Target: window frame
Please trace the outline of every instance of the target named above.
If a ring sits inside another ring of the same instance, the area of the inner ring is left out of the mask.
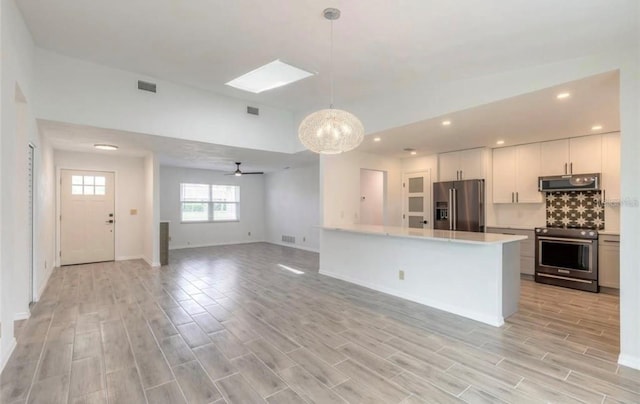
[[[179,207],[180,213],[180,224],[211,223],[225,223],[240,222],[240,185],[234,184],[214,184],[185,182],[181,182],[180,185]],[[184,204],[206,204],[207,208],[207,220],[185,220],[183,208]],[[187,199],[183,197],[183,188],[190,185],[206,186],[208,189],[208,200],[203,200]],[[216,219],[214,206],[219,204],[228,205],[235,205],[235,219]],[[223,201],[217,200],[214,196],[214,187],[235,187],[235,201]]]

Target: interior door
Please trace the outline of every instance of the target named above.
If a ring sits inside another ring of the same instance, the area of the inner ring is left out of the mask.
[[[114,234],[115,222],[114,199],[114,173],[110,172],[62,170],[60,194],[61,203],[60,232],[60,265],[67,265],[107,261],[114,261]]]
[[[423,172],[409,173],[405,174],[403,180],[404,202],[403,223],[405,227],[422,229],[425,228],[432,228],[431,207],[431,182],[430,171],[421,171]]]

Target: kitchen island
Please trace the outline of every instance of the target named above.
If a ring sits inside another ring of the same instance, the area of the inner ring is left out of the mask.
[[[426,229],[411,229],[402,227],[361,225],[341,225],[337,226],[322,226],[320,248],[320,274],[333,277],[495,326],[504,325],[504,319],[517,311],[520,291],[520,269],[519,242],[525,236]]]

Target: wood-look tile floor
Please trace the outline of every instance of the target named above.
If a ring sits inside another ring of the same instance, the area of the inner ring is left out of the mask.
[[[261,243],[246,245],[172,251],[171,265],[153,270],[140,260],[66,267],[54,270],[47,290],[18,335],[18,345],[1,377],[0,403],[255,403],[366,403],[477,402],[640,403],[640,372],[616,365],[619,335],[618,298],[610,295],[585,293],[522,281],[521,309],[500,328],[495,328],[317,274],[318,254]],[[277,264],[305,271],[303,275],[292,274]]]

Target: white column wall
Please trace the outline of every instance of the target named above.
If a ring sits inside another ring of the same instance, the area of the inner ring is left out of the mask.
[[[354,151],[339,155],[321,155],[321,179],[322,223],[326,225],[335,225],[360,223],[360,169],[366,169],[386,171],[386,186],[384,225],[398,226],[402,225],[402,161],[398,159]]]

